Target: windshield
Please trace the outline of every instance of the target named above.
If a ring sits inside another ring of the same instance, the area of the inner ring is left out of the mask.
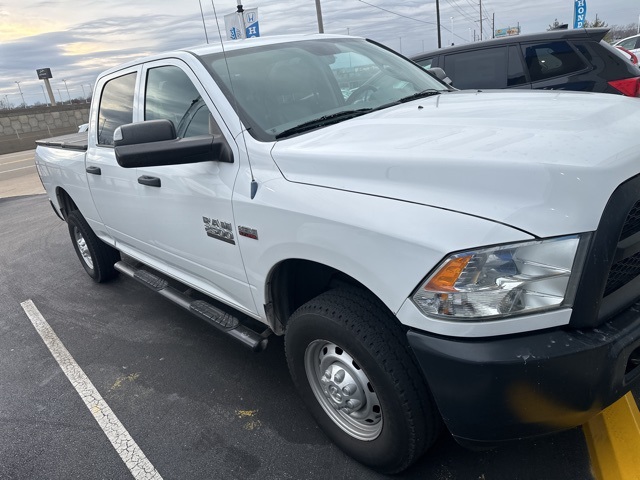
[[[296,126],[313,123],[311,130],[351,118],[355,115],[386,107],[407,97],[426,91],[447,91],[448,87],[434,78],[420,67],[390,51],[363,39],[331,38],[299,41],[235,50],[227,53],[226,58],[220,53],[205,55],[201,59],[236,110],[251,135],[258,140],[273,141],[284,132],[295,132]]]

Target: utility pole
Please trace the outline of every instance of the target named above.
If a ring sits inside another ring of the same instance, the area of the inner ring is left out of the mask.
[[[495,38],[495,11],[492,16],[492,38]]]
[[[482,0],[479,0],[479,4],[480,20],[480,39],[482,42],[483,38],[483,25],[482,6]]]
[[[321,9],[320,0],[315,0],[316,6],[318,29],[319,33],[324,33],[323,22],[322,17],[322,13]]]
[[[437,24],[437,30],[438,46],[439,50],[442,47],[441,42],[441,30],[440,15],[440,11],[439,0],[436,0],[436,4]]]

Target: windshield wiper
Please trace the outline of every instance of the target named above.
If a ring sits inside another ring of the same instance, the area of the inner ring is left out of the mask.
[[[372,108],[362,108],[364,109],[347,110],[323,116],[303,123],[294,127],[285,130],[274,137],[278,139],[286,137],[296,134],[305,132],[317,128],[337,123],[343,120],[356,117],[372,111]]]
[[[415,93],[408,96],[404,97],[397,101],[398,104],[405,103],[416,99],[423,98],[441,94],[441,91],[433,89],[427,89],[420,92]]]
[[[373,111],[378,111],[417,99],[424,98],[432,96],[441,94],[442,91],[433,89],[429,89],[419,92],[415,93],[397,100],[387,103],[381,105],[371,110]]]

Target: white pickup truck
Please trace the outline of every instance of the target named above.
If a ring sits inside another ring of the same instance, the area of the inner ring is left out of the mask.
[[[622,96],[572,93],[454,91],[418,66],[373,42],[353,37],[315,35],[244,40],[227,46],[206,46],[149,57],[106,71],[97,80],[87,133],[40,141],[36,153],[37,168],[55,211],[68,225],[72,242],[86,272],[99,283],[121,273],[140,282],[256,351],[264,348],[269,334],[283,335],[291,375],[309,409],[328,436],[354,458],[382,472],[398,472],[409,466],[434,442],[442,421],[460,443],[479,445],[541,435],[580,425],[625,394],[640,378],[640,102]]]

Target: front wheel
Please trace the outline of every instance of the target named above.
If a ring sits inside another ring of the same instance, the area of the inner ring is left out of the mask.
[[[440,419],[430,394],[410,350],[404,332],[396,320],[377,299],[365,292],[353,289],[337,289],[326,292],[299,308],[290,319],[284,336],[288,365],[294,381],[307,406],[325,433],[348,454],[365,465],[385,473],[396,473],[405,469],[418,459],[433,442],[439,431]]]
[[[87,274],[96,282],[101,283],[110,280],[119,274],[113,265],[120,260],[120,255],[117,250],[101,241],[95,234],[79,211],[75,210],[67,215],[67,220],[69,232],[74,248]]]

